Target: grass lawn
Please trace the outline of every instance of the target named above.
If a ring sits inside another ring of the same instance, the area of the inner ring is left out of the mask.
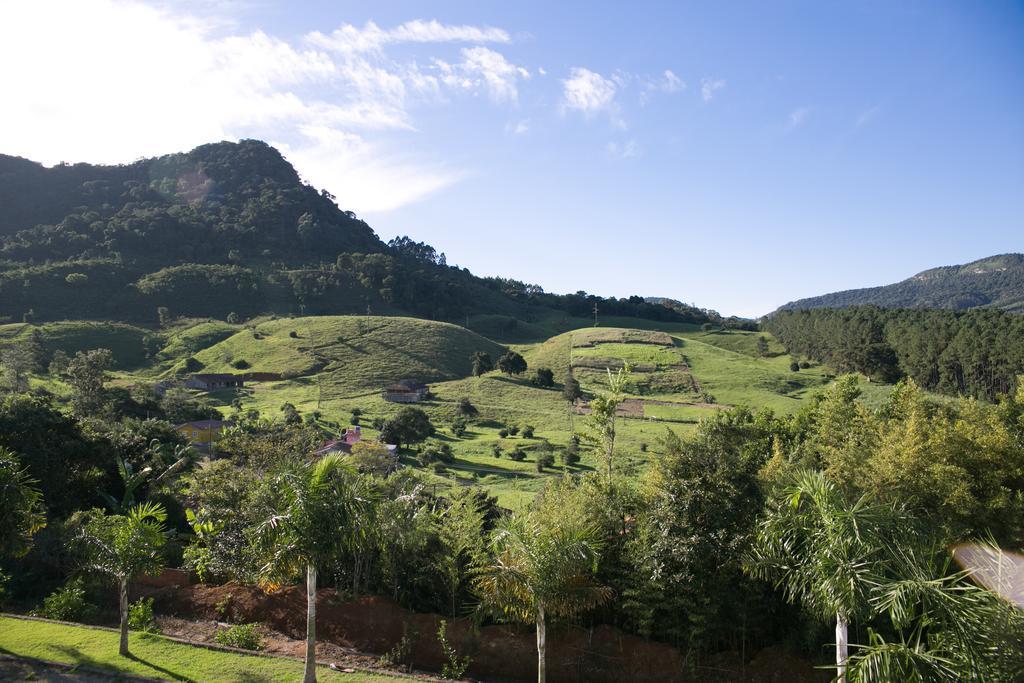
[[[297,661],[216,651],[180,643],[155,635],[134,632],[130,636],[131,657],[118,656],[118,633],[107,630],[61,624],[0,617],[0,653],[110,670],[114,672],[154,678],[197,682],[243,681],[247,682],[296,681],[301,680],[303,664]],[[358,673],[346,674],[321,667],[317,674],[319,680],[343,683],[376,683],[403,679],[373,674]]]

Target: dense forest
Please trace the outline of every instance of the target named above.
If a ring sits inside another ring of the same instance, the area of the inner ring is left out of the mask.
[[[174,316],[249,317],[266,313],[285,315],[354,313],[405,314],[464,323],[469,315],[503,316],[506,326],[552,316],[590,316],[596,305],[601,314],[686,322],[743,324],[694,307],[649,303],[639,296],[609,300],[582,292],[561,296],[513,279],[476,277],[464,268],[448,265],[443,252],[403,236],[384,244],[366,223],[336,205],[334,196],[307,185],[278,151],[259,141],[208,144],[190,151],[118,166],[64,165],[48,168],[24,159],[0,155],[0,317],[13,321],[93,318],[156,323],[159,314]]]
[[[910,377],[922,387],[943,393],[989,399],[1013,392],[1024,369],[1024,317],[991,309],[961,311],[910,309],[883,309],[872,306],[776,312],[764,322],[765,327],[783,343],[791,354],[826,363],[841,371],[856,371],[884,381],[895,381],[903,377]]]
[[[1024,254],[1013,253],[989,257],[966,264],[929,269],[898,283],[877,287],[849,290],[803,299],[785,304],[779,310],[798,310],[816,308],[836,308],[861,305],[873,305],[890,308],[937,308],[959,310],[980,307],[990,307],[1016,312],[1024,312]]]

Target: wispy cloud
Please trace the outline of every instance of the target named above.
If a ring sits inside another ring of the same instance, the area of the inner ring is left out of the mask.
[[[876,118],[881,111],[881,107],[877,105],[869,108],[861,112],[855,121],[854,126],[856,128],[860,128],[866,125]]]
[[[726,86],[726,81],[722,79],[705,78],[707,77],[701,79],[701,97],[705,103],[710,103],[714,98],[717,92],[725,88]]]
[[[622,159],[632,158],[638,156],[641,151],[635,140],[631,139],[622,143],[612,141],[608,142],[606,146],[606,150],[611,156]]]
[[[666,69],[659,78],[646,78],[640,96],[640,101],[643,106],[650,101],[651,96],[656,93],[663,93],[670,94],[682,91],[687,87],[686,83],[676,75],[673,71]]]
[[[530,73],[484,45],[508,44],[512,39],[504,29],[416,20],[385,29],[371,22],[360,28],[344,25],[326,35],[315,31],[296,41],[286,41],[261,32],[239,32],[236,26],[182,12],[177,4],[155,7],[130,0],[67,0],[55,3],[5,3],[0,6],[0,61],[24,67],[0,69],[0,92],[11,94],[0,109],[0,150],[50,163],[64,161],[118,162],[185,149],[212,140],[261,137],[281,146],[307,179],[337,195],[345,207],[368,212],[391,210],[459,181],[466,173],[411,152],[400,136],[416,134],[415,104],[443,99],[445,93],[480,93],[497,103],[516,101],[517,87]],[[460,52],[461,60],[446,70],[432,60],[397,60],[388,55],[387,46],[398,44],[468,43]]]
[[[787,131],[790,131],[804,124],[810,113],[810,109],[806,107],[800,107],[790,112],[787,122]]]

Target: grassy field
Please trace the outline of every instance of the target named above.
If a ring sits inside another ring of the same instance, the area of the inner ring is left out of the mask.
[[[37,621],[0,617],[0,653],[106,670],[115,673],[181,681],[253,682],[295,681],[301,679],[303,663],[297,661],[224,652],[186,645],[153,634],[130,633],[130,657],[118,656],[118,633],[108,630]],[[380,683],[402,679],[374,674],[337,672],[325,667],[319,667],[318,680],[342,683]]]
[[[291,403],[304,415],[318,410],[324,421],[346,426],[355,407],[361,410],[364,433],[372,438],[374,419],[386,420],[402,406],[384,401],[379,392],[387,383],[406,377],[429,382],[434,398],[420,404],[438,428],[438,438],[450,445],[456,460],[441,469],[427,468],[424,475],[439,488],[474,483],[488,487],[504,504],[514,508],[528,501],[547,479],[563,472],[559,455],[575,433],[585,432],[585,416],[571,412],[558,387],[537,389],[528,381],[537,367],[551,368],[560,384],[571,364],[586,393],[600,391],[607,383],[606,367],[634,366],[629,388],[631,411],[619,421],[616,469],[628,475],[640,475],[659,451],[658,442],[668,428],[683,435],[720,409],[741,404],[790,414],[830,379],[820,366],[791,373],[790,358],[768,334],[769,354],[759,356],[757,332],[702,330],[699,326],[634,320],[615,321],[623,326],[582,327],[565,331],[564,325],[587,321],[561,317],[521,323],[531,335],[556,330],[553,337],[511,345],[525,356],[531,368],[523,377],[508,377],[495,372],[480,378],[470,377],[470,356],[484,350],[496,358],[506,347],[462,326],[401,317],[330,316],[255,320],[240,326],[218,321],[179,321],[169,329],[153,330],[108,323],[55,323],[39,326],[47,346],[73,351],[79,348],[111,347],[118,361],[115,380],[122,385],[168,377],[182,371],[187,358],[195,358],[206,372],[270,372],[284,375],[281,381],[250,383],[243,389],[214,392],[209,398],[227,415],[234,400],[276,419],[283,403]],[[468,398],[481,413],[463,436],[455,437],[451,428],[459,399]],[[538,473],[535,461],[548,443],[554,448],[557,465]],[[0,326],[0,343],[28,333],[21,324]],[[33,382],[62,396],[67,392],[60,382],[41,374]],[[499,435],[504,428],[533,426],[533,438]],[[597,467],[597,459],[585,448],[575,471]],[[507,327],[507,319],[471,319],[474,326]],[[882,387],[871,387],[871,400],[878,401]],[[518,450],[526,457],[518,461],[508,457]]]

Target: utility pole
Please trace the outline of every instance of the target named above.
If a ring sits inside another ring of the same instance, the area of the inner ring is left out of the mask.
[[[598,325],[598,305],[596,301],[595,302],[593,306],[594,326],[597,327]]]

